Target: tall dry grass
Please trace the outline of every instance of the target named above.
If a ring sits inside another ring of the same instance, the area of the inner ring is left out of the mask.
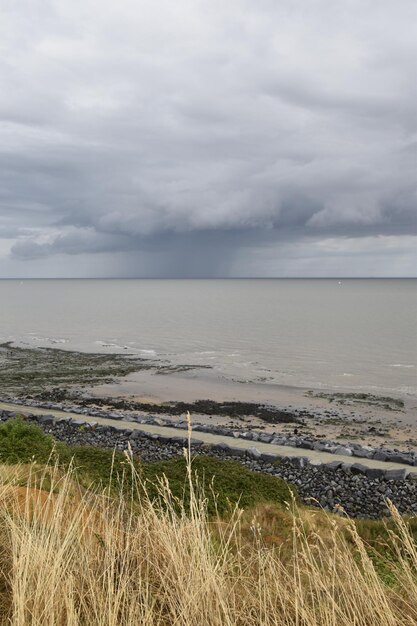
[[[291,529],[285,547],[269,546],[263,540],[262,510],[248,523],[246,514],[236,508],[225,521],[209,519],[204,495],[193,472],[188,449],[190,501],[186,506],[172,496],[167,479],[162,478],[159,484],[159,499],[152,501],[140,490],[141,500],[80,489],[73,468],[62,474],[57,467],[26,476],[26,487],[10,484],[0,485],[0,624],[15,626],[310,626],[414,626],[417,622],[417,550],[406,524],[391,506],[397,532],[392,535],[390,560],[382,564],[383,576],[358,535],[354,524],[348,521],[340,523],[329,517],[324,525],[316,524],[293,505]]]

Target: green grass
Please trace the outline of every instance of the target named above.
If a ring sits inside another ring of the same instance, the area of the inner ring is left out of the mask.
[[[21,463],[30,463],[32,460],[43,464],[48,462],[55,447],[59,454],[64,452],[64,445],[56,443],[52,437],[47,435],[37,425],[26,423],[22,418],[15,418],[4,423],[0,423],[0,463],[12,464]]]
[[[291,492],[296,492],[279,478],[250,471],[237,462],[220,460],[209,456],[196,456],[192,461],[192,469],[193,475],[198,477],[198,482],[203,489],[208,502],[208,514],[213,514],[217,511],[221,516],[225,513],[238,502],[240,507],[246,509],[251,508],[258,504],[269,502],[282,505],[291,498]],[[187,506],[189,499],[189,485],[186,479],[187,471],[185,458],[179,458],[157,463],[149,463],[143,466],[143,477],[147,481],[147,492],[152,496],[157,496],[157,489],[155,485],[159,476],[164,475],[168,477],[171,490],[175,496],[183,499]],[[213,491],[217,495],[214,499]]]
[[[55,463],[58,458],[62,468],[67,468],[73,460],[80,484],[86,487],[95,486],[100,489],[109,487],[119,494],[121,486],[126,493],[132,492],[133,482],[131,467],[125,454],[104,448],[89,446],[69,446],[61,442],[57,442],[37,425],[28,423],[22,418],[15,418],[0,425],[0,463],[7,464],[30,463],[44,464]],[[223,514],[237,503],[245,509],[266,501],[281,504],[290,498],[290,489],[286,483],[279,478],[250,471],[237,462],[223,461],[207,456],[198,456],[192,459],[192,470],[205,492],[208,502],[208,509],[210,514],[218,513]],[[139,459],[133,458],[133,464],[145,483],[148,494],[153,498],[158,497],[158,482],[163,475],[168,478],[171,492],[175,498],[183,501],[187,507],[189,503],[189,488],[185,459],[179,457],[168,461],[142,464]]]

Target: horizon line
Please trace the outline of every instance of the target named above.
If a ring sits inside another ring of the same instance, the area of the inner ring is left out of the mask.
[[[40,277],[0,277],[0,280],[87,280],[332,280],[378,280],[417,279],[417,276],[341,276],[331,275],[329,276],[226,276],[219,277],[207,276],[196,277],[182,276],[175,277],[169,276],[152,277],[134,276],[135,277],[121,276],[115,277],[109,276],[105,277],[91,276],[79,277],[75,276],[65,277],[56,276]]]

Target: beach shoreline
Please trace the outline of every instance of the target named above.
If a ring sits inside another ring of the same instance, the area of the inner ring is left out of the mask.
[[[22,400],[27,407],[41,398],[46,402],[59,402],[64,404],[87,406],[91,408],[104,407],[109,410],[123,406],[126,411],[138,411],[144,414],[163,414],[165,419],[175,420],[189,410],[196,422],[235,428],[272,429],[277,433],[288,434],[295,430],[318,439],[325,438],[341,442],[356,442],[366,445],[395,447],[408,450],[417,448],[417,398],[406,393],[387,396],[365,391],[302,387],[293,387],[267,383],[228,380],[212,370],[187,364],[179,368],[144,359],[132,359],[130,355],[111,355],[78,353],[53,349],[25,349],[8,344],[0,347],[0,380],[1,400]]]

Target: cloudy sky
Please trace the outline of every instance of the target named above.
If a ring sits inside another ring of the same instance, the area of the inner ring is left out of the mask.
[[[62,0],[0,0],[0,277],[97,276],[415,276],[417,272],[416,150],[416,4],[412,0]]]

